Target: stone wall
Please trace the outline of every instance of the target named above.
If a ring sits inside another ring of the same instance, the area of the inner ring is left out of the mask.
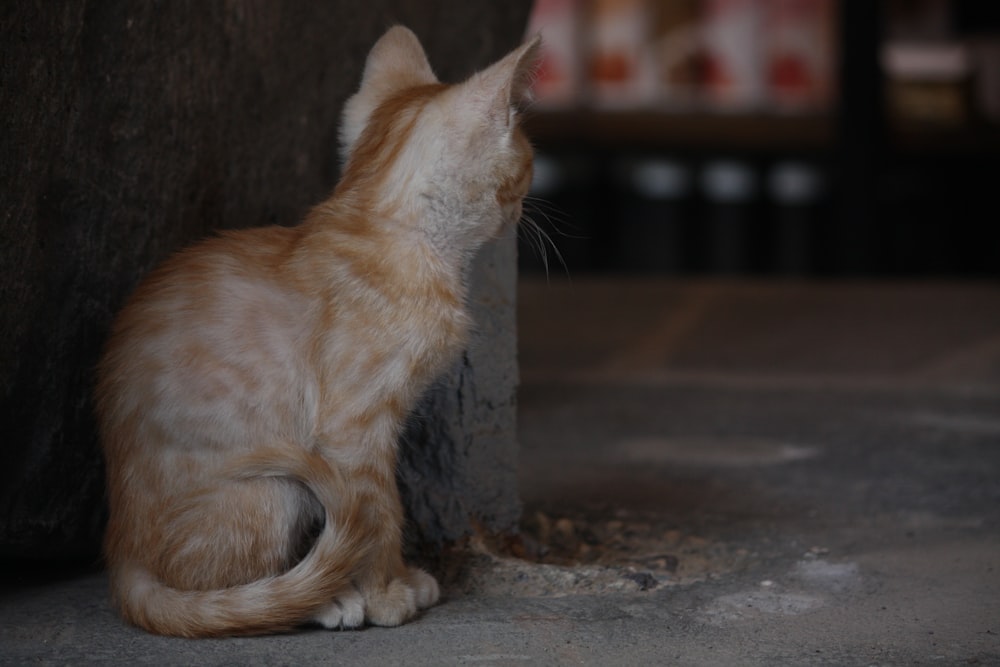
[[[530,2],[476,3],[452,0],[349,3],[264,0],[149,2],[67,0],[59,3],[5,3],[0,12],[0,109],[5,127],[0,136],[0,372],[0,555],[36,558],[91,557],[96,554],[103,519],[103,481],[91,403],[92,370],[112,317],[141,276],[173,250],[216,229],[296,222],[308,207],[328,194],[337,178],[336,139],[340,106],[357,85],[367,49],[390,24],[402,23],[417,31],[440,78],[456,81],[500,56],[520,41]],[[428,396],[408,431],[400,476],[421,539],[435,541],[456,538],[477,521],[502,530],[516,519],[514,416],[514,247],[508,242],[486,249],[477,268],[473,299],[480,328],[465,360]]]

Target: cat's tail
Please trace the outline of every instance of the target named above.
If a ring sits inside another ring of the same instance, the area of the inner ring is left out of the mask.
[[[368,539],[362,527],[365,523],[351,514],[360,511],[360,504],[351,500],[347,486],[339,472],[323,458],[297,447],[255,454],[243,460],[235,472],[237,479],[269,477],[291,478],[304,485],[321,503],[325,512],[325,525],[307,556],[287,572],[246,584],[218,590],[180,590],[169,587],[142,565],[134,562],[113,565],[111,569],[112,588],[122,615],[130,622],[156,634],[191,637],[264,634],[291,630],[316,616],[350,587],[352,574],[368,552]]]

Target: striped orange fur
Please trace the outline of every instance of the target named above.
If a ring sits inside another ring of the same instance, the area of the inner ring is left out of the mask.
[[[154,633],[193,637],[280,632],[314,621],[328,628],[402,624],[439,598],[432,576],[403,562],[401,548],[403,513],[395,483],[396,441],[403,421],[423,391],[461,352],[470,323],[465,307],[467,267],[479,246],[519,219],[531,175],[531,147],[517,126],[516,111],[538,57],[537,39],[462,83],[448,86],[437,81],[414,34],[397,26],[380,38],[369,55],[360,88],[345,106],[340,142],[345,171],[332,196],[315,207],[299,225],[226,232],[179,252],[146,277],[117,318],[98,370],[96,401],[106,465],[110,517],[104,545],[114,600],[125,619]]]

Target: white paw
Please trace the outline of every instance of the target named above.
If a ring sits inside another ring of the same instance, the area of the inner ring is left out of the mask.
[[[352,587],[339,596],[325,609],[318,614],[314,619],[317,623],[328,629],[352,629],[361,627],[364,623],[365,617],[365,609],[364,600],[360,593]]]
[[[406,622],[416,615],[417,611],[431,606],[439,600],[440,592],[438,584],[434,577],[419,568],[410,568],[405,576],[392,580],[386,588],[376,592],[368,592],[365,602],[366,618],[371,624],[381,626],[396,626]]]
[[[440,591],[438,583],[434,577],[422,569],[416,568],[410,568],[409,579],[412,586],[415,592],[416,602],[418,609],[425,609],[437,603],[440,598]]]
[[[386,588],[376,592],[369,593],[365,601],[366,618],[371,624],[386,627],[398,626],[410,619],[417,612],[416,594],[413,588],[402,579],[393,579]]]

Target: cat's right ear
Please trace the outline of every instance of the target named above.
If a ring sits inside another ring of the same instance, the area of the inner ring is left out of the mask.
[[[436,83],[437,79],[432,70],[425,53],[416,35],[410,30],[402,26],[396,26],[389,29],[373,46],[367,58],[359,91],[345,103],[340,132],[342,162],[346,164],[354,145],[366,126],[371,115],[378,106],[394,93],[412,87]]]

